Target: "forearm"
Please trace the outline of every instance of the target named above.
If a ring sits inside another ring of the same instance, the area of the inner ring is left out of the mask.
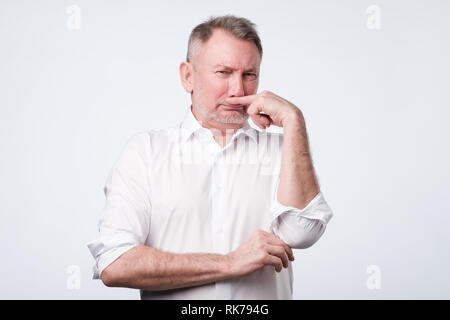
[[[295,117],[290,117],[291,121],[287,121],[283,124],[284,134],[283,139],[282,156],[280,174],[280,180],[277,197],[279,202],[284,205],[302,209],[316,196],[319,191],[319,186],[315,174],[309,147],[305,124],[301,112]]]
[[[144,245],[140,245],[131,249],[125,253],[105,269],[102,273],[102,280],[106,285],[116,287],[124,287],[148,290],[164,290],[185,287],[195,286],[222,280],[229,278],[228,265],[228,261],[226,256],[217,254],[179,254],[164,252]]]

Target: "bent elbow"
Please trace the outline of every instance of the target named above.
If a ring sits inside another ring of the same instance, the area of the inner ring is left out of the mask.
[[[292,241],[290,241],[292,245],[291,247],[295,249],[306,249],[310,247],[316,243],[318,239],[318,237],[314,236],[307,236],[305,237],[300,237],[299,239],[295,239]]]
[[[313,228],[308,228],[297,223],[293,224],[286,221],[282,221],[278,226],[277,233],[280,237],[286,244],[292,248],[297,249],[306,249],[310,247],[316,243],[320,238],[325,231],[325,227],[322,223],[318,222]]]
[[[103,270],[100,277],[104,285],[108,287],[115,287],[116,285],[115,277],[110,267],[112,265],[110,265]]]
[[[294,249],[306,249],[310,247],[314,244],[316,243],[319,238],[314,234],[305,234],[305,233],[301,231],[294,235],[287,235],[283,232],[280,237],[281,237],[288,246]]]

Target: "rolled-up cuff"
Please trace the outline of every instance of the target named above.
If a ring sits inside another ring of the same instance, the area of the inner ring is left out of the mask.
[[[100,279],[102,271],[113,262],[123,254],[127,251],[136,246],[140,244],[135,238],[128,235],[111,235],[107,236],[101,237],[87,244],[87,246],[95,260],[95,263],[93,267],[93,279]]]
[[[331,210],[324,198],[320,191],[308,204],[304,209],[299,209],[294,207],[282,205],[277,199],[272,203],[270,211],[272,224],[276,222],[279,216],[285,213],[295,214],[298,218],[298,221],[302,220],[302,217],[316,220],[320,220],[323,225],[326,226],[333,215]]]
[[[271,213],[272,217],[270,227],[271,232],[277,235],[292,248],[301,249],[307,248],[314,244],[321,236],[324,232],[327,224],[332,216],[332,212],[320,191],[310,202],[305,208],[301,210],[297,208],[283,205],[276,200],[271,207]]]

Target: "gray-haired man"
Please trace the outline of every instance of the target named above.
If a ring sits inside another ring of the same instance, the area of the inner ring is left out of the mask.
[[[291,263],[294,259],[292,248],[306,248],[312,245],[321,237],[332,214],[319,188],[312,163],[304,119],[301,110],[290,102],[268,91],[257,93],[262,55],[262,45],[253,23],[246,19],[232,16],[223,16],[210,19],[193,29],[189,40],[187,60],[180,65],[180,74],[183,87],[191,96],[192,103],[179,127],[138,133],[129,140],[112,170],[105,185],[106,205],[100,223],[100,237],[88,245],[96,261],[94,277],[102,279],[106,285],[141,289],[142,299],[292,299],[293,276]],[[272,124],[283,128],[283,134],[264,132]],[[250,127],[248,120],[249,116],[261,130]],[[192,154],[201,156],[195,161],[185,161]]]

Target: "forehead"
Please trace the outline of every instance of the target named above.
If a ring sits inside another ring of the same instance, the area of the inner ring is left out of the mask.
[[[208,41],[204,44],[203,44],[201,52],[199,56],[201,63],[207,67],[227,66],[236,69],[259,69],[260,61],[261,60],[258,49],[253,42],[240,39],[236,37],[228,32],[218,29],[216,29]]]

